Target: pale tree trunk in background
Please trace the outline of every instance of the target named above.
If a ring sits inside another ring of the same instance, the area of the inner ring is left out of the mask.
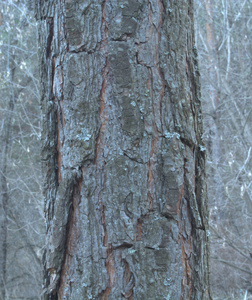
[[[7,246],[7,225],[8,221],[7,217],[8,211],[8,203],[9,195],[7,181],[7,172],[10,143],[11,130],[13,115],[15,100],[15,96],[13,86],[13,81],[14,77],[15,69],[10,61],[14,61],[14,57],[9,58],[8,72],[10,72],[9,79],[10,77],[9,90],[9,103],[8,108],[5,119],[2,122],[1,126],[0,143],[1,147],[0,176],[0,300],[4,300],[6,296],[6,278]]]
[[[194,46],[193,5],[191,1],[102,0],[92,1],[38,1],[37,17],[40,22],[41,87],[43,117],[43,146],[45,207],[47,224],[47,242],[44,260],[46,299],[210,299],[208,257],[208,217],[205,178],[205,154],[201,139],[202,131],[201,109],[197,61],[197,52]]]
[[[220,79],[218,61],[218,47],[217,47],[215,30],[213,22],[213,0],[206,0],[205,3],[207,19],[206,27],[207,43],[208,48],[209,72],[209,93],[212,106],[210,110],[212,113],[212,118],[210,126],[210,130],[211,158],[213,163],[211,171],[211,175],[214,179],[214,186],[211,192],[213,191],[211,204],[212,206],[216,205],[220,206],[222,202],[223,196],[223,188],[222,190],[223,183],[218,171],[218,166],[220,161],[221,155],[221,144],[219,131],[220,123],[219,125],[220,119],[219,109],[220,101]]]
[[[208,55],[209,63],[209,77],[211,86],[210,91],[212,106],[215,113],[217,113],[216,110],[218,108],[219,102],[219,78],[218,74],[219,72],[217,51],[218,51],[217,47],[215,31],[213,21],[213,15],[212,0],[206,0],[205,3],[207,19],[206,28],[207,38],[209,57]]]
[[[8,143],[6,143],[6,138],[5,136],[1,136],[1,144],[3,148],[2,149],[1,158],[0,187],[1,185],[0,200],[0,299],[3,300],[5,299],[6,287],[6,267],[7,247],[7,212],[8,194],[6,176],[6,170],[7,164],[4,162],[7,158],[6,152]]]
[[[0,186],[1,187],[0,192],[0,299],[3,300],[5,299],[6,287],[6,269],[7,247],[7,214],[8,196],[7,179],[6,181],[7,169],[7,158],[9,141],[8,137],[9,133],[9,129],[6,124],[0,124],[6,126],[2,129],[1,140],[1,146],[2,148],[1,153]],[[2,121],[7,121],[6,119]]]

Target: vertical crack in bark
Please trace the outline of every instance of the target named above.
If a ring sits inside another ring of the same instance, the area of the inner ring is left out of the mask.
[[[196,135],[196,139],[199,143],[199,139],[197,133],[199,129],[198,126],[198,116],[199,116],[197,107],[195,106],[195,102],[199,102],[197,90],[199,84],[195,76],[194,67],[188,55],[189,51],[191,51],[190,47],[187,42],[186,64],[186,74],[188,82],[192,94],[192,98],[190,92],[188,95],[190,107],[190,110],[192,114],[193,118],[193,128]],[[187,37],[187,40],[189,40],[189,37]],[[195,60],[194,63],[195,65]]]
[[[106,90],[108,78],[109,69],[108,54],[107,52],[106,55],[106,59],[105,66],[103,74],[103,81],[101,90],[100,95],[100,101],[99,116],[101,124],[96,142],[96,153],[94,163],[95,164],[101,169],[103,169],[104,164],[103,153],[105,142],[105,133],[106,125],[108,118],[105,106],[106,106],[105,101],[106,103]]]
[[[153,123],[152,125],[155,137],[152,141],[150,157],[148,164],[148,199],[150,210],[154,209],[155,189],[155,185],[154,178],[153,174],[155,174],[157,155],[159,152],[161,145],[160,130],[162,134],[162,103],[164,95],[165,89],[165,83],[164,76],[161,70],[160,66],[159,47],[161,36],[160,32],[163,22],[162,17],[164,8],[162,2],[158,0],[159,12],[159,17],[158,26],[156,29],[152,17],[153,12],[151,4],[149,1],[149,23],[151,24],[149,28],[149,43],[153,42],[152,41],[152,37],[154,36],[154,40],[156,41],[153,55],[155,64],[154,67],[148,67],[149,73],[149,78],[147,82],[147,87],[151,94],[152,101]],[[160,94],[159,99],[154,104],[155,98],[153,91],[154,89],[153,74],[158,74],[161,83]]]
[[[48,100],[52,101],[52,105],[54,106],[55,112],[55,116],[54,120],[55,124],[55,131],[53,132],[55,141],[55,147],[54,154],[55,166],[56,186],[58,187],[59,184],[62,179],[60,171],[61,162],[60,145],[60,135],[59,120],[59,116],[58,107],[56,103],[56,99],[57,99],[55,92],[54,85],[55,87],[55,75],[56,71],[55,66],[56,62],[56,58],[53,54],[52,56],[51,48],[51,44],[53,40],[54,25],[53,21],[54,20],[50,18],[50,45],[47,46],[47,54],[49,58],[50,56],[51,62],[51,80],[50,95],[50,99]]]
[[[190,239],[188,240],[181,236],[181,241],[182,247],[181,256],[184,274],[183,280],[182,283],[182,287],[181,291],[182,291],[180,299],[187,299],[184,297],[188,297],[188,299],[191,299],[193,289],[192,280],[192,272],[190,264],[190,255],[188,258],[188,251],[191,252],[191,243]],[[189,292],[188,294],[188,290],[185,295],[185,289],[187,289],[187,291],[189,287]],[[186,247],[187,249],[189,245],[189,250],[186,250]]]
[[[107,231],[105,231],[104,245],[107,249],[107,258],[105,263],[107,271],[109,278],[109,286],[103,291],[102,292],[100,298],[102,300],[106,300],[108,299],[112,289],[112,287],[115,281],[115,276],[116,270],[114,265],[115,265],[114,257],[113,252],[112,245],[110,244],[108,244],[107,237]],[[106,227],[104,223],[104,230],[106,230]]]
[[[106,92],[108,79],[109,69],[108,52],[107,48],[108,36],[108,25],[106,21],[106,16],[105,9],[107,1],[108,0],[104,0],[102,4],[102,28],[104,25],[104,35],[103,39],[101,43],[101,49],[105,54],[105,65],[103,75],[103,81],[101,90],[100,95],[100,101],[99,116],[101,124],[96,142],[96,154],[94,163],[96,164],[98,177],[101,173],[103,178],[102,183],[100,187],[99,199],[100,215],[101,224],[103,228],[103,246],[106,247],[106,251],[107,255],[105,265],[107,270],[108,278],[108,285],[106,289],[102,291],[100,295],[100,299],[104,300],[108,299],[115,281],[115,271],[116,273],[113,251],[111,243],[108,243],[108,234],[106,226],[105,214],[106,208],[103,202],[102,195],[106,179],[104,172],[104,167],[105,163],[103,155],[106,142],[106,126],[108,118],[106,104],[107,97],[106,96]]]
[[[63,101],[63,92],[60,100],[58,100],[56,111],[57,115],[57,163],[58,173],[57,177],[58,179],[58,183],[59,185],[62,181],[62,173],[61,173],[63,165],[62,164],[62,153],[61,155],[62,148],[64,144],[64,130],[65,122],[64,118]]]
[[[54,91],[55,83],[55,70],[56,58],[54,55],[51,59],[52,63],[51,68],[52,75],[51,73],[52,78],[51,81],[52,79],[51,83],[52,81],[51,88],[51,96],[53,99],[54,101],[55,99]]]
[[[61,159],[62,161],[61,152],[61,147],[60,130],[60,125],[59,127],[60,122],[59,109],[58,106],[56,110],[57,116],[57,173],[58,183],[59,185],[62,181],[61,166]]]
[[[54,19],[52,17],[48,17],[47,20],[47,21],[49,25],[49,31],[47,39],[46,54],[46,58],[49,58],[51,53],[51,46],[54,34]]]
[[[154,169],[155,171],[155,155],[158,149],[158,138],[156,137],[153,141],[152,139],[152,144],[149,162],[148,163],[148,194],[147,192],[149,206],[149,210],[152,211],[153,209],[153,201],[155,197],[154,192],[155,194],[155,185],[152,170]]]
[[[104,25],[104,36],[102,41],[101,42],[101,51],[103,51],[105,55],[105,65],[103,73],[103,80],[102,87],[100,93],[100,101],[99,116],[101,124],[96,142],[96,153],[94,163],[99,165],[101,169],[104,164],[104,162],[102,158],[105,142],[105,129],[106,123],[108,118],[107,113],[105,108],[106,104],[106,90],[107,86],[109,69],[108,52],[106,48],[107,48],[108,36],[108,28],[106,20],[105,8],[107,0],[104,0],[102,4],[102,28]]]
[[[195,188],[194,190],[200,218],[201,222],[201,228],[199,229],[205,230],[205,224],[203,214],[204,216],[204,208],[206,212],[207,211],[207,207],[203,207],[202,205],[202,201],[204,205],[204,202],[202,192],[202,188],[204,184],[203,180],[205,180],[204,168],[202,165],[202,159],[201,155],[205,156],[204,155],[206,154],[202,151],[201,152],[199,147],[195,147]]]
[[[142,229],[143,219],[141,218],[139,218],[137,222],[136,241],[140,241],[142,238]]]
[[[127,259],[123,259],[124,268],[123,281],[123,286],[122,295],[125,299],[132,300],[134,299],[134,294],[135,278],[133,274],[130,269],[128,262],[125,260]]]
[[[158,2],[159,9],[160,9],[158,26],[157,31],[157,35],[158,41],[156,44],[156,54],[155,52],[156,65],[162,84],[162,86],[160,92],[160,99],[159,103],[160,117],[161,127],[161,131],[163,131],[162,124],[162,104],[165,91],[165,80],[163,72],[160,66],[160,60],[159,47],[161,40],[161,28],[163,24],[163,16],[164,6],[162,1],[160,0]]]
[[[179,234],[181,245],[181,259],[183,270],[183,278],[181,284],[181,293],[180,300],[187,299],[184,297],[189,297],[188,299],[191,299],[193,288],[192,268],[190,260],[192,251],[192,229],[190,225],[186,224],[185,220],[191,219],[191,209],[188,202],[185,198],[189,196],[185,194],[188,193],[188,181],[186,178],[187,169],[186,168],[186,159],[185,157],[183,166],[184,172],[184,178],[182,187],[180,192],[179,201]],[[186,152],[185,155],[186,157]]]
[[[71,261],[74,253],[75,253],[79,239],[79,226],[78,222],[79,216],[79,204],[81,200],[81,192],[83,177],[81,177],[74,186],[73,189],[72,202],[68,217],[68,220],[66,228],[66,233],[65,252],[61,270],[60,275],[58,294],[58,300],[64,299],[64,291],[66,290],[66,286],[69,285],[71,274]]]

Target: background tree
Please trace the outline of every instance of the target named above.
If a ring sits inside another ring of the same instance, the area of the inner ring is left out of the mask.
[[[41,94],[43,117],[43,173],[45,178],[46,218],[47,229],[46,250],[44,257],[46,299],[141,299],[146,298],[169,299],[210,299],[208,280],[208,227],[205,176],[205,150],[202,140],[202,125],[198,76],[197,53],[194,44],[193,7],[191,1],[147,1],[143,0],[67,1],[37,1],[37,18],[40,22]]]
[[[0,1],[0,8],[0,62],[1,75],[0,80],[1,95],[0,104],[0,114],[1,124],[0,135],[1,141],[0,182],[1,186],[0,201],[1,228],[0,241],[0,299],[39,299],[42,291],[41,286],[41,249],[44,243],[43,208],[40,184],[41,186],[39,145],[40,135],[40,124],[39,93],[37,75],[37,50],[36,35],[37,30],[32,13],[32,1]]]
[[[196,1],[196,16],[197,24],[196,29],[197,43],[200,64],[205,128],[204,136],[207,142],[208,156],[208,181],[209,203],[210,207],[211,243],[212,256],[211,267],[213,293],[217,299],[237,299],[252,291],[251,280],[252,270],[251,266],[252,240],[251,234],[252,214],[251,169],[252,165],[251,154],[251,148],[252,134],[251,130],[252,112],[251,67],[252,49],[251,44],[252,8],[251,1],[247,0],[241,1],[220,1],[207,0],[203,1]]]

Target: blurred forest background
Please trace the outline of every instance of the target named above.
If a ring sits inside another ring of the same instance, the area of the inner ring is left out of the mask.
[[[204,136],[208,158],[207,163],[210,218],[211,264],[211,279],[214,299],[252,299],[252,159],[252,0],[195,0],[195,29],[201,78],[202,101],[204,118]],[[41,299],[42,287],[42,279],[41,264],[43,251],[45,227],[40,162],[41,113],[39,103],[39,66],[36,22],[34,16],[34,0],[0,0],[0,88],[1,92],[0,103],[0,203],[0,287],[5,290],[5,299]]]

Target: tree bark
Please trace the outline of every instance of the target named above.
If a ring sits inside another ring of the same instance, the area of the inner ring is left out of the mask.
[[[208,216],[205,176],[205,153],[202,138],[202,125],[197,51],[194,46],[193,5],[191,1],[104,0],[90,1],[37,1],[37,17],[40,23],[41,90],[43,117],[43,147],[42,152],[44,180],[45,208],[47,227],[47,243],[44,257],[45,299],[210,299],[208,257]]]

